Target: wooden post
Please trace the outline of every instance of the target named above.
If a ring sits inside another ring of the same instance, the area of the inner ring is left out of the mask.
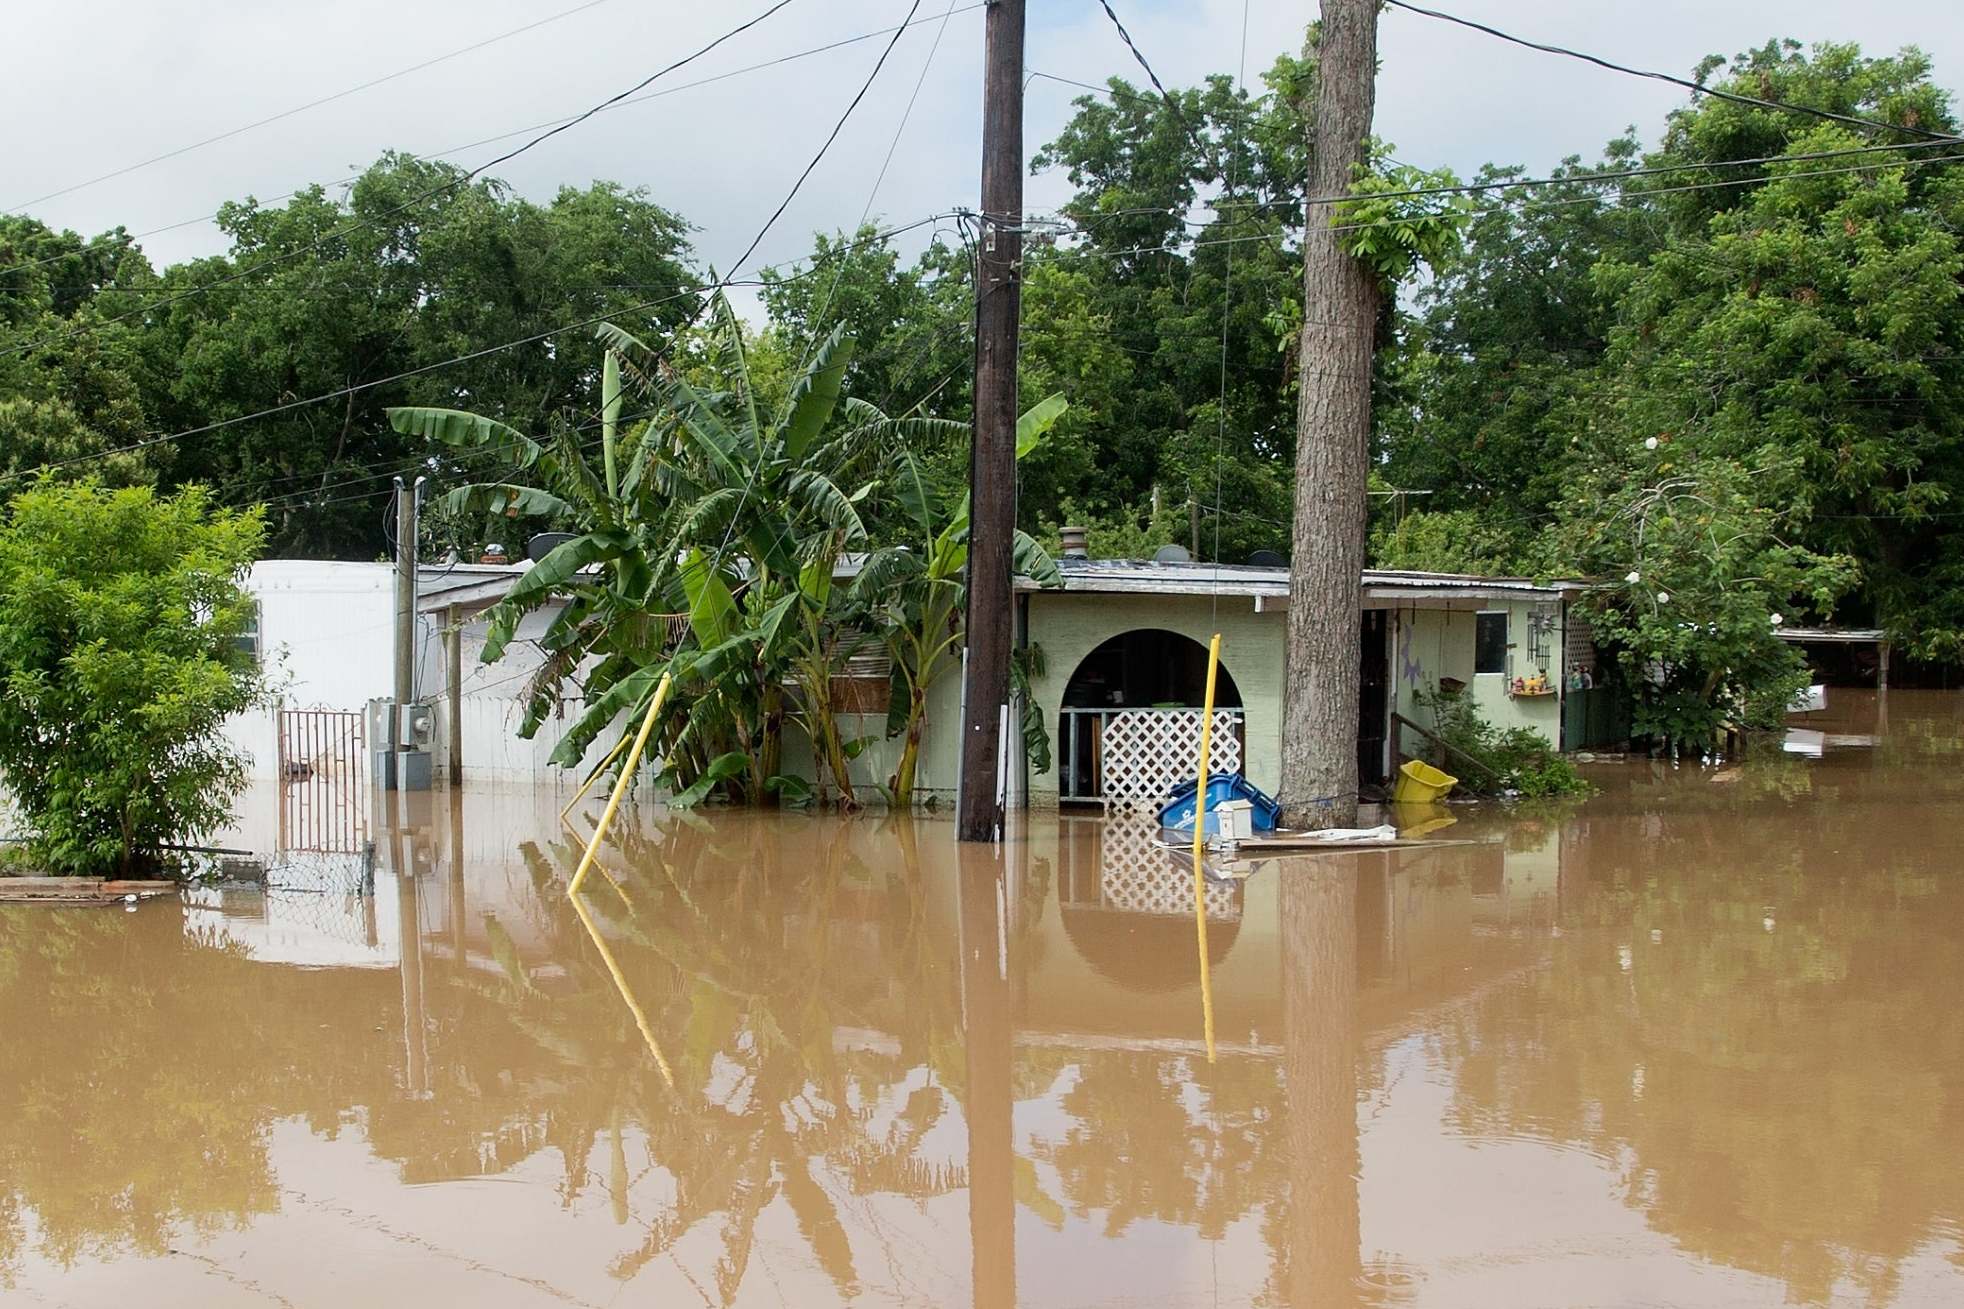
[[[991,0],[987,9],[980,226],[976,274],[976,341],[966,630],[966,679],[957,834],[962,841],[994,841],[1003,820],[996,790],[1001,742],[1000,714],[1009,697],[1013,618],[1011,568],[1016,515],[1015,446],[1022,225],[1024,0]]]
[[[444,633],[447,673],[447,710],[448,714],[447,755],[448,782],[453,788],[461,784],[463,763],[461,712],[462,661],[461,656],[461,611],[454,605],[447,608]]]

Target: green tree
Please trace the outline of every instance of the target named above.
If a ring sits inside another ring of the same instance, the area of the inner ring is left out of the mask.
[[[1860,559],[1864,578],[1834,617],[1889,627],[1917,655],[1954,659],[1964,654],[1964,548],[1951,499],[1964,467],[1964,171],[1930,161],[1928,150],[1880,149],[1916,140],[1717,101],[1675,114],[1655,164],[1722,162],[1730,158],[1878,149],[1824,161],[1797,157],[1768,167],[1753,185],[1656,197],[1674,225],[1673,240],[1646,261],[1607,260],[1596,275],[1619,308],[1604,385],[1616,387],[1625,429],[1752,467],[1768,455],[1797,462],[1791,490],[1807,546]],[[1928,60],[1913,50],[1892,58],[1864,58],[1851,46],[1823,45],[1807,55],[1789,41],[1737,56],[1717,84],[1759,96],[1931,130],[1955,130],[1947,96],[1930,81]],[[1660,190],[1679,179],[1667,173],[1650,184]]]
[[[1776,726],[1794,695],[1806,682],[1806,664],[1797,651],[1779,639],[1778,628],[1797,603],[1825,613],[1856,580],[1859,566],[1847,555],[1823,555],[1793,541],[1795,486],[1805,476],[1796,465],[1769,461],[1748,467],[1726,459],[1689,456],[1664,445],[1647,442],[1605,450],[1576,476],[1553,545],[1556,556],[1603,580],[1585,596],[1598,642],[1614,650],[1636,695],[1634,729],[1638,735],[1702,748],[1726,726]]]
[[[338,196],[317,185],[274,207],[247,200],[223,206],[218,224],[231,242],[227,254],[178,264],[158,276],[120,230],[89,241],[21,219],[0,219],[0,399],[64,405],[110,449],[162,434],[230,424],[143,451],[166,486],[203,481],[232,504],[267,503],[269,545],[284,556],[372,557],[383,548],[380,504],[392,474],[417,467],[455,480],[474,480],[487,467],[391,430],[383,411],[391,405],[467,405],[497,412],[577,413],[590,422],[599,360],[549,335],[479,357],[451,360],[580,320],[607,317],[637,331],[658,331],[684,321],[697,305],[684,220],[640,193],[602,182],[537,203],[517,198],[495,179],[469,181],[453,166],[387,153]],[[0,456],[0,474],[86,453],[58,444]],[[358,387],[330,404],[294,402]]]
[[[168,845],[198,838],[226,820],[243,764],[221,731],[226,719],[262,701],[265,679],[241,641],[253,618],[253,602],[240,586],[264,539],[260,515],[217,509],[197,487],[164,498],[142,486],[111,491],[92,481],[68,484],[45,481],[15,499],[0,524],[0,667],[5,669],[0,706],[0,769],[31,833],[30,854],[48,870],[66,874],[140,874],[169,864]]]

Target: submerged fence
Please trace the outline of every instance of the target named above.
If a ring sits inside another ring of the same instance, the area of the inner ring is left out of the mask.
[[[314,708],[279,710],[278,771],[280,790],[278,850],[354,854],[363,850],[367,837],[366,804],[367,773],[361,712]]]

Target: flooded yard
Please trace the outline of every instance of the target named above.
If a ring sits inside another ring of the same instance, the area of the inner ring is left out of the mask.
[[[239,843],[269,852],[274,885],[117,909],[0,909],[0,1303],[67,1306],[620,1305],[1938,1305],[1964,1301],[1964,700],[1953,694],[1841,692],[1789,745],[1719,771],[1643,760],[1591,766],[1599,796],[1554,810],[1453,810],[1452,846],[1271,861],[1205,899],[1217,1061],[1207,1062],[1190,874],[1139,829],[1089,818],[1034,817],[1003,852],[958,847],[946,822],[632,812],[578,906],[563,891],[595,807],[562,828],[554,792],[476,790],[414,798],[398,826],[331,808],[295,818],[272,792],[255,796]]]

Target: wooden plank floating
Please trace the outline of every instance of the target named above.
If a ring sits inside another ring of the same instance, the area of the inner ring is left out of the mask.
[[[175,894],[181,884],[166,880],[134,880],[70,877],[0,877],[0,903],[82,904],[104,905],[119,902],[132,895],[142,899]]]
[[[1388,840],[1350,841],[1318,840],[1305,836],[1278,835],[1280,836],[1248,838],[1235,844],[1236,854],[1342,852],[1483,845],[1499,843],[1480,839],[1446,839],[1400,838]]]

